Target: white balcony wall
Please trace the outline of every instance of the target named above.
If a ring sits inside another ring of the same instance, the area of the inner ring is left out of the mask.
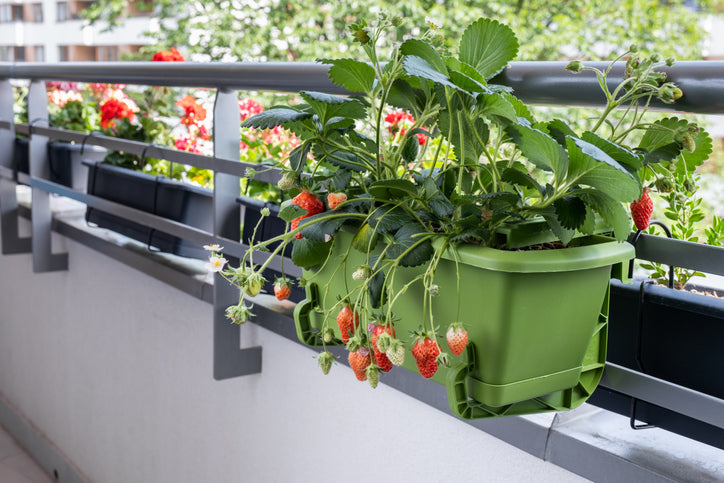
[[[92,481],[108,483],[149,482],[305,482],[368,481],[372,477],[388,482],[429,481],[510,482],[514,481],[561,482],[584,481],[580,477],[530,455],[384,385],[374,390],[356,381],[349,367],[336,365],[326,378],[317,368],[313,351],[252,324],[243,327],[243,344],[263,346],[263,373],[219,382],[212,380],[211,306],[73,241],[62,241],[69,251],[69,271],[33,275],[30,255],[0,255],[0,391],[8,403],[18,409]]]

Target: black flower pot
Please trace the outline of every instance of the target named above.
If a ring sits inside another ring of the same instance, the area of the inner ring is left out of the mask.
[[[87,189],[90,194],[208,231],[212,231],[212,194],[210,190],[159,177],[97,162],[88,164],[88,178]],[[100,227],[107,228],[136,240],[147,244],[154,249],[186,257],[204,259],[208,256],[203,247],[180,238],[123,218],[89,207],[86,213],[86,220]]]
[[[13,163],[12,167],[15,172],[19,172],[27,174],[29,173],[29,138],[20,138],[16,137],[14,142],[15,144],[13,154]]]
[[[84,147],[80,145],[63,142],[54,141],[47,144],[50,171],[48,180],[53,182],[79,190],[85,189],[87,184],[87,169],[81,161],[101,161],[108,151],[104,147],[88,145]],[[13,163],[13,169],[18,172],[29,174],[29,138],[16,138]]]
[[[721,342],[724,338],[724,299],[717,298],[647,283],[624,284],[614,280],[611,285],[608,356],[608,361],[724,400],[724,354],[721,349]],[[646,402],[638,401],[636,405],[636,419],[707,443],[724,449],[724,430]],[[600,387],[588,402],[625,415],[631,414],[631,397]]]
[[[48,145],[48,151],[50,171],[50,175],[49,180],[72,188],[78,190],[86,189],[88,168],[81,161],[102,161],[107,153],[107,149],[99,146],[74,144],[63,142],[50,142]]]

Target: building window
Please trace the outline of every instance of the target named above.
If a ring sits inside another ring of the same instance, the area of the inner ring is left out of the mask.
[[[14,47],[12,46],[0,46],[0,61],[3,61],[10,62],[14,61]]]
[[[26,61],[25,48],[26,47],[21,46],[18,46],[14,47],[14,60],[17,61]]]
[[[7,4],[4,4],[0,5],[0,23],[8,23],[12,21],[12,14],[11,5]]]
[[[58,57],[60,62],[68,61],[70,60],[69,55],[69,47],[67,46],[62,46],[62,45],[58,47]]]
[[[12,5],[12,21],[16,21],[21,22],[24,20],[23,10],[23,6],[24,5],[21,4],[17,5]]]
[[[69,20],[69,7],[68,2],[58,2],[57,5],[57,21],[60,22],[64,21]]]
[[[42,23],[43,21],[43,5],[40,3],[36,3],[32,5],[33,9],[33,21],[35,22]]]
[[[99,46],[97,49],[97,61],[115,61],[119,60],[118,50],[118,46]]]
[[[34,49],[34,54],[35,56],[34,61],[39,62],[45,62],[45,57],[44,46],[35,46]]]

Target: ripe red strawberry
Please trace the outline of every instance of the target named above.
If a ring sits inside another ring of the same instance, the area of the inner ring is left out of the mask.
[[[339,312],[337,316],[337,321],[341,334],[342,341],[346,344],[348,343],[351,335],[354,335],[356,329],[359,325],[359,314],[353,312],[350,306],[345,304]]]
[[[414,358],[416,359],[418,368],[421,374],[425,378],[432,378],[438,369],[437,359],[441,351],[439,345],[429,336],[427,332],[418,333],[418,335],[415,342],[411,350]]]
[[[294,219],[291,224],[291,229],[293,230],[297,228],[300,220],[320,213],[324,211],[324,205],[317,197],[308,191],[303,191],[291,200],[291,204],[299,206],[307,210],[306,214]],[[294,238],[301,239],[302,237],[301,233],[297,233]]]
[[[328,194],[327,199],[328,205],[331,210],[335,210],[339,205],[347,200],[347,194],[340,192],[332,193]]]
[[[367,368],[371,362],[370,352],[367,348],[363,347],[354,352],[350,352],[348,358],[349,363],[356,376],[359,381],[363,381],[367,380]]]
[[[638,230],[643,230],[648,227],[653,209],[653,203],[648,193],[648,188],[644,188],[643,193],[640,199],[633,201],[630,205],[631,212],[634,223]]]
[[[280,279],[275,282],[274,287],[274,292],[277,299],[281,301],[286,300],[290,296],[291,288],[291,284],[286,280]]]
[[[383,333],[389,334],[393,337],[396,335],[393,327],[386,325],[375,325],[371,331],[371,335],[370,339],[373,345],[375,360],[378,367],[384,372],[388,372],[393,368],[393,364],[385,353],[386,352],[380,350],[378,346],[378,340]]]
[[[447,343],[452,353],[457,356],[463,352],[468,342],[468,334],[460,322],[456,322],[451,324],[446,334]]]
[[[438,363],[436,358],[427,358],[423,364],[418,363],[418,368],[421,374],[425,378],[432,378],[438,369]]]

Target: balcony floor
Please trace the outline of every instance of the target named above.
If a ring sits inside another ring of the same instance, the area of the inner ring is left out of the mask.
[[[46,474],[30,455],[24,451],[4,428],[0,425],[0,481],[4,483],[50,483],[54,480],[47,474]]]

